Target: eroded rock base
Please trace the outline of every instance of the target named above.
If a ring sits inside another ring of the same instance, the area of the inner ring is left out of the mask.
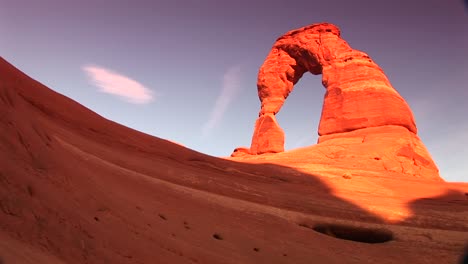
[[[418,136],[402,126],[382,126],[356,130],[351,132],[339,133],[320,137],[318,141],[317,150],[326,155],[328,160],[335,166],[342,167],[357,168],[375,171],[383,170],[391,172],[397,172],[413,176],[441,180],[438,169],[424,145]]]
[[[250,154],[255,154],[276,153],[284,151],[284,132],[277,122],[274,114],[264,114],[257,119],[250,149]]]

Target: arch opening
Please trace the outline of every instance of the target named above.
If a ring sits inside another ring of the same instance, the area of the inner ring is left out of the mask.
[[[323,99],[325,94],[325,90],[321,83],[321,75],[316,75],[306,72],[298,82],[294,86],[293,90],[289,95],[280,112],[276,114],[277,121],[281,126],[285,134],[285,150],[289,150],[299,148],[316,144],[318,137],[317,129],[318,130],[323,103]]]

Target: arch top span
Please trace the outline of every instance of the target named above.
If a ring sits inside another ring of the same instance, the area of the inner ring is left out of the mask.
[[[324,22],[322,23],[317,23],[302,27],[297,29],[291,30],[287,32],[283,35],[278,38],[277,41],[286,38],[296,35],[302,35],[304,31],[305,32],[309,34],[318,34],[327,32],[338,36],[339,37],[341,36],[341,32],[339,28],[335,25],[330,23]]]

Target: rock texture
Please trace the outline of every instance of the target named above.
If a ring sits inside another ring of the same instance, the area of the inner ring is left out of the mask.
[[[239,147],[235,149],[234,149],[233,153],[230,155],[233,157],[240,157],[245,156],[250,154],[250,148],[244,147]]]
[[[441,181],[438,170],[429,153],[419,138],[410,131],[401,126],[389,125],[360,129],[345,133],[338,133],[319,137],[318,149],[323,149],[318,153],[323,153],[329,158],[321,159],[321,162],[329,165],[329,167],[336,167],[346,168],[350,171],[360,171],[364,170],[369,171],[401,173],[401,175],[427,179]]]
[[[259,139],[252,142],[250,150],[251,153],[275,153],[284,151],[284,132],[279,126],[273,113],[267,113],[260,116],[257,120],[255,126],[254,138]]]
[[[0,58],[0,263],[95,264],[171,263],[236,264],[270,263],[274,264],[347,263],[355,264],[366,263],[456,263],[468,238],[468,202],[464,193],[468,192],[468,184],[429,181],[425,178],[406,179],[402,173],[387,171],[372,171],[382,165],[393,166],[388,156],[378,156],[378,148],[363,155],[365,149],[354,143],[364,141],[361,145],[387,144],[378,139],[397,130],[411,132],[400,126],[366,128],[380,130],[363,139],[359,129],[340,139],[340,134],[330,135],[324,142],[307,148],[274,154],[250,155],[229,160],[212,157],[120,125],[104,118],[33,80]],[[350,170],[350,163],[342,165],[342,159],[350,159],[360,170]],[[406,149],[398,150],[399,143],[394,150],[404,155],[415,155]],[[343,146],[337,145],[334,140],[342,140]],[[389,135],[385,142],[395,140]]]
[[[417,130],[412,112],[406,102],[392,86],[381,68],[365,53],[351,48],[340,36],[340,30],[334,24],[322,23],[308,26],[288,32],[276,41],[259,71],[257,84],[261,107],[251,144],[250,154],[278,153],[284,150],[284,134],[275,121],[262,125],[266,117],[270,120],[274,120],[274,115],[279,112],[285,100],[304,73],[322,74],[322,83],[326,90],[318,132],[320,144],[331,139],[327,146],[342,145],[344,141],[353,143],[348,151],[351,155],[355,146],[359,153],[377,152],[393,160],[397,165],[384,168],[401,167],[400,172],[420,175],[422,171],[429,172],[429,177],[438,178],[438,170],[417,134]],[[391,129],[385,132],[385,138],[394,138],[386,143],[375,141],[373,145],[366,146],[355,140],[358,136],[364,143],[364,138],[375,135],[376,130],[371,128],[378,128],[379,133],[390,126],[396,126],[402,129]]]
[[[319,135],[326,135],[350,131],[363,128],[387,125],[397,125],[402,126],[415,133],[417,132],[413,116],[409,107],[403,99],[391,85],[384,73],[377,64],[373,62],[367,54],[353,49],[341,38],[339,29],[332,24],[324,23],[309,26],[288,32],[277,40],[259,71],[257,84],[259,97],[261,101],[260,116],[269,113],[276,114],[279,110],[297,82],[305,72],[323,75],[322,82],[327,91],[325,97],[319,129]]]

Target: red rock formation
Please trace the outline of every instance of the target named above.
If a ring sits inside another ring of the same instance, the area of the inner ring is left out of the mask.
[[[257,87],[261,103],[260,116],[269,113],[277,114],[293,87],[305,72],[323,75],[322,82],[327,90],[325,97],[319,129],[319,135],[325,135],[350,131],[362,128],[373,127],[385,125],[397,125],[405,127],[416,134],[417,131],[413,116],[409,107],[404,100],[391,85],[383,72],[370,58],[367,54],[353,49],[341,38],[339,29],[331,24],[324,23],[309,26],[288,32],[277,40],[259,71]]]
[[[255,133],[253,137],[259,140],[253,141],[250,149],[251,153],[275,153],[284,151],[284,132],[279,126],[273,113],[267,113],[260,116],[257,120],[255,126]]]
[[[432,178],[438,178],[438,170],[428,152],[416,134],[417,130],[412,112],[405,101],[392,86],[381,68],[365,53],[351,48],[340,36],[340,30],[332,24],[322,23],[308,26],[288,32],[277,40],[259,71],[257,84],[261,107],[251,144],[250,154],[278,153],[283,151],[284,135],[274,119],[274,115],[279,111],[294,86],[304,73],[322,74],[322,82],[326,91],[318,132],[320,136],[319,143],[330,140],[329,145],[341,145],[347,137],[356,138],[356,134],[363,139],[376,132],[368,128],[396,126],[404,129],[391,129],[392,133],[386,133],[386,138],[391,137],[395,139],[388,141],[386,146],[375,141],[373,146],[386,153],[380,153],[394,161],[401,172],[419,175],[423,171],[428,171]],[[359,153],[375,152],[375,149],[362,148],[355,148]],[[273,121],[263,125],[263,121],[267,115]],[[385,169],[390,169],[395,166],[390,166]],[[400,162],[402,156],[405,161]]]
[[[233,154],[232,152],[231,157],[240,157],[245,156],[250,154],[250,148],[244,147],[239,147],[235,149],[234,148]]]

